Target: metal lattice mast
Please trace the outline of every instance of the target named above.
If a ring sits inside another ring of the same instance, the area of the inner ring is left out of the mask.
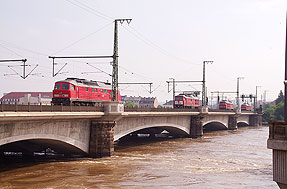
[[[118,101],[118,22],[122,23],[121,24],[125,22],[125,20],[128,24],[130,23],[132,19],[117,19],[115,20],[114,37],[114,47],[113,58],[113,62],[112,67],[113,65],[112,78],[112,87],[113,95],[112,100],[114,101]]]
[[[203,73],[202,88],[202,106],[205,106],[206,104],[206,90],[205,81],[206,83],[205,76],[205,63],[213,63],[213,61],[203,61]]]
[[[285,74],[284,89],[284,94],[285,92],[284,97],[284,120],[286,120],[287,122],[287,97],[286,99],[287,91],[287,14],[286,17],[286,35],[285,50]]]
[[[26,67],[30,65],[26,65],[27,59],[6,59],[4,60],[0,60],[0,64],[2,62],[23,62],[23,76],[22,76],[16,71],[11,67],[13,66],[8,66],[11,70],[15,72],[15,74],[19,75],[21,78],[26,79],[36,68],[37,67],[39,66],[37,64],[32,70],[31,72],[26,75]]]
[[[202,89],[202,106],[206,105],[205,104],[205,61],[203,61],[203,74]]]
[[[244,79],[244,77],[237,77],[237,95],[236,100],[237,108],[239,108],[240,104],[240,96],[239,85],[239,81],[240,79]]]
[[[112,100],[114,101],[118,101],[118,25],[117,21],[119,20],[115,20],[114,38],[114,44],[113,61],[113,65],[112,78],[112,87],[113,95]]]

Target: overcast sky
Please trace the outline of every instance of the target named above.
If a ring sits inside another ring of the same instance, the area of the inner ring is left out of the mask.
[[[52,77],[52,61],[48,56],[108,55],[112,55],[113,47],[114,19],[121,18],[132,18],[132,23],[119,25],[119,82],[153,82],[152,94],[148,93],[149,85],[120,85],[121,95],[144,96],[156,96],[161,102],[172,99],[172,92],[168,93],[167,81],[171,78],[179,81],[184,80],[202,80],[202,66],[204,60],[211,60],[215,63],[206,65],[206,77],[209,97],[211,91],[236,91],[237,77],[245,77],[240,82],[240,92],[246,94],[255,94],[256,86],[262,86],[258,89],[259,99],[262,93],[267,90],[267,99],[275,99],[283,88],[286,16],[287,0],[139,0],[0,0],[0,59],[28,59],[26,74],[35,69],[25,80],[18,76],[23,74],[21,63],[0,63],[0,94],[11,92],[34,91],[52,91],[54,82],[69,77],[74,77],[104,81],[111,81],[111,77],[107,74],[112,72],[111,59],[81,59],[77,60],[65,59],[57,59],[56,72],[66,63],[67,64],[56,77]],[[177,94],[181,91],[201,90],[201,83],[176,84]],[[231,100],[236,95],[227,95]],[[99,72],[99,69],[107,73]]]

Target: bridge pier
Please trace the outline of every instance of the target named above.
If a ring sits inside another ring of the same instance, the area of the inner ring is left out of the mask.
[[[250,115],[249,120],[249,125],[252,126],[258,126],[262,125],[262,115],[261,114],[257,114],[255,115]]]
[[[96,122],[92,122],[90,130],[90,134],[89,151],[89,156],[92,157],[97,158],[101,157],[112,156],[114,152],[114,131],[113,127],[115,126],[115,122],[106,121],[98,122],[94,121]]]
[[[199,138],[203,136],[203,124],[202,119],[205,118],[201,115],[196,115],[198,116],[191,116],[190,127],[190,137],[195,138]]]
[[[231,115],[229,116],[228,117],[228,129],[231,130],[236,130],[238,128],[237,123],[237,121],[238,115]]]

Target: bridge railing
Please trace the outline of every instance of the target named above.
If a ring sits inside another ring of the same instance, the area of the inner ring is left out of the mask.
[[[175,109],[171,108],[135,108],[125,107],[124,110],[126,112],[199,112],[199,109],[182,108]]]
[[[233,112],[236,110],[232,110],[218,109],[213,109],[209,108],[208,111],[211,112]]]
[[[102,104],[97,104],[94,106],[70,106],[56,105],[58,106],[52,105],[41,105],[43,104],[38,105],[34,105],[28,104],[29,105],[17,104],[2,104],[1,102],[0,107],[0,111],[3,112],[103,112],[104,110],[104,108]]]

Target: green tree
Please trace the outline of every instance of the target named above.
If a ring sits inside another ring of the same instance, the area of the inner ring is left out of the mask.
[[[133,108],[137,108],[138,107],[137,104],[133,103],[135,102],[128,101],[126,102],[125,102],[124,106],[126,107]]]
[[[263,114],[264,112],[263,117],[263,119],[268,122],[269,121],[274,119],[276,117],[274,116],[275,114],[276,105],[270,104],[266,104],[263,109]]]
[[[277,99],[275,101],[276,105],[281,104],[279,103],[284,102],[284,96],[282,91],[281,89]]]
[[[284,96],[282,90],[281,90],[279,94],[277,99],[275,100],[275,104],[266,104],[263,108],[263,119],[268,122],[268,121],[275,120],[283,120],[284,118]]]
[[[275,117],[274,116],[275,120],[284,120],[284,104],[285,103],[281,102],[278,104],[277,105],[274,113]]]

